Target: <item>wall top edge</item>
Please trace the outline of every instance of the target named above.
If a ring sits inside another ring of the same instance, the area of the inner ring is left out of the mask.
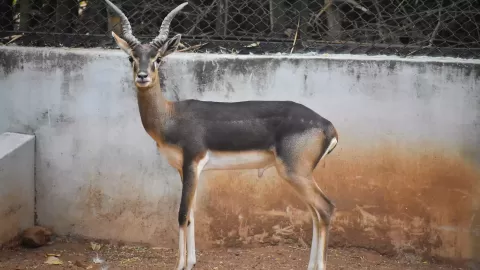
[[[356,61],[382,61],[421,62],[427,63],[431,62],[438,63],[476,64],[480,65],[480,59],[469,59],[450,57],[439,57],[421,56],[403,57],[392,55],[377,55],[373,56],[369,55],[343,54],[319,54],[315,53],[293,54],[283,54],[279,53],[275,54],[259,55],[249,54],[251,55],[243,55],[212,53],[188,53],[178,52],[169,56],[168,59],[191,60],[201,60],[230,59],[244,60],[255,59],[287,59],[310,60],[333,60]],[[31,52],[55,53],[60,54],[73,53],[81,55],[103,56],[126,56],[124,52],[119,49],[85,48],[69,48],[47,47],[6,46],[1,46],[0,50],[7,51]]]

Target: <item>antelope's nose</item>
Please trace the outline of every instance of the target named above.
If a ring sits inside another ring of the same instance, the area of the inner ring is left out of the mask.
[[[139,72],[137,75],[138,78],[142,79],[142,80],[147,78],[148,76],[149,75],[145,72]]]

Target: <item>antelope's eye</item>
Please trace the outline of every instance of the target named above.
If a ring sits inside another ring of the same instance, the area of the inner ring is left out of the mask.
[[[131,56],[129,56],[128,59],[130,62],[131,64],[133,61],[133,57]]]
[[[161,58],[159,56],[156,60],[156,61],[158,65],[161,61]]]

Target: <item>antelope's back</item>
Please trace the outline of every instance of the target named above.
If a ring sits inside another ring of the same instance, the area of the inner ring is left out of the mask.
[[[188,126],[195,126],[197,131],[192,133],[200,133],[207,147],[212,150],[227,151],[268,150],[280,140],[288,136],[303,133],[312,129],[320,129],[328,132],[333,129],[333,125],[326,119],[304,105],[289,101],[248,101],[227,103],[195,100],[187,100],[176,103],[175,108],[176,113],[185,121],[189,122]]]

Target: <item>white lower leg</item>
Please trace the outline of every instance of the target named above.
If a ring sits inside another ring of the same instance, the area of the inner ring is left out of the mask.
[[[310,257],[308,266],[308,270],[315,270],[316,268],[317,259],[318,253],[318,218],[315,212],[312,212],[314,210],[311,210],[312,217],[312,225],[313,229],[311,247]]]
[[[177,265],[176,269],[179,270],[184,270],[185,266],[185,257],[186,245],[185,232],[185,228],[181,227],[180,226],[179,233],[179,252]]]
[[[195,236],[194,213],[193,208],[190,212],[189,223],[187,227],[187,265],[186,269],[189,270],[193,268],[196,263],[196,259],[195,240]]]
[[[195,238],[195,230],[194,213],[196,206],[196,189],[193,194],[192,205],[189,214],[189,220],[187,223],[186,235],[187,239],[186,243],[187,253],[187,265],[186,270],[191,270],[195,266],[196,262]],[[199,179],[202,171],[204,167],[207,163],[209,159],[209,155],[208,153],[198,162],[196,170],[196,176],[197,180]]]
[[[325,226],[320,226],[319,232],[318,245],[318,255],[317,260],[318,270],[325,270],[326,268],[326,253],[327,233],[327,227]]]

